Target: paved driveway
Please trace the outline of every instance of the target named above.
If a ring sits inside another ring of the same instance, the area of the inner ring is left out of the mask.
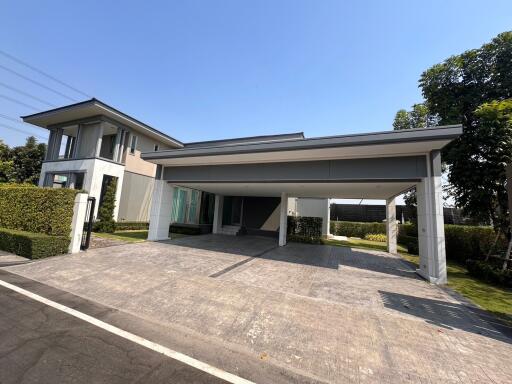
[[[311,380],[346,383],[509,383],[512,376],[512,341],[479,316],[480,312],[465,305],[445,291],[418,278],[410,267],[398,258],[384,252],[359,250],[337,247],[296,244],[278,247],[273,239],[254,237],[236,237],[204,235],[157,243],[149,242],[109,247],[75,255],[56,257],[29,264],[5,268],[10,271],[159,323],[167,327],[170,333],[185,335],[180,348],[187,348],[186,340],[201,340],[203,347],[194,353],[214,365],[229,370],[234,363],[213,351],[228,350],[240,358],[236,364],[244,364],[242,360],[275,366]]]

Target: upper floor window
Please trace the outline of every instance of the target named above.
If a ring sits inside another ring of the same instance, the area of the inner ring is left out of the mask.
[[[130,154],[135,154],[136,147],[137,141],[137,136],[133,135],[131,136],[130,145]]]
[[[160,145],[156,144],[154,146],[154,151],[158,151],[159,150],[159,146]]]

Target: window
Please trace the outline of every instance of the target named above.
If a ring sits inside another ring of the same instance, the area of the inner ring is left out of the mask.
[[[135,153],[137,141],[137,136],[133,135],[131,136],[130,145],[130,154],[134,155]]]
[[[159,150],[159,145],[157,144],[154,145],[154,150],[155,152]]]
[[[66,188],[67,186],[68,179],[68,175],[64,174],[54,174],[51,180],[53,189],[54,188]]]
[[[74,189],[79,190],[83,189],[84,183],[84,173],[75,173],[74,176]]]

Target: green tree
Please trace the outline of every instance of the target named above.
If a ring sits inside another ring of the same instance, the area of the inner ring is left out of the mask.
[[[448,180],[450,186],[448,190],[458,206],[462,207],[466,214],[484,221],[492,222],[496,229],[500,227],[506,231],[504,215],[508,210],[507,200],[502,198],[504,180],[501,175],[504,165],[509,156],[509,144],[510,134],[504,123],[507,119],[508,101],[503,104],[498,102],[512,98],[512,32],[505,32],[494,38],[491,42],[480,47],[449,58],[425,71],[421,76],[419,83],[428,108],[433,113],[439,115],[444,124],[463,123],[464,133],[443,150],[443,160],[449,169]]]
[[[8,145],[7,145],[0,139],[0,182],[9,182],[13,181],[14,165],[11,159],[11,150]]]
[[[417,103],[412,106],[411,111],[409,111],[402,109],[396,113],[393,125],[394,130],[398,130],[422,128],[439,125],[439,117],[431,113],[426,105],[422,103]],[[411,215],[413,222],[416,223],[416,191],[415,188],[404,194],[404,201]]]
[[[36,138],[32,136],[27,138],[26,144],[23,146],[14,147],[10,152],[10,161],[12,161],[12,168],[13,166],[12,174],[9,181],[20,183],[30,183],[37,184],[39,177],[46,150],[46,144],[37,142]]]
[[[409,114],[405,109],[401,109],[396,113],[393,124],[393,129],[395,130],[399,130],[410,129],[410,121]]]
[[[98,210],[98,218],[99,222],[95,226],[95,230],[99,232],[103,232],[112,233],[115,231],[115,222],[113,218],[116,202],[117,178],[113,178],[109,183],[106,188],[104,196],[100,206]]]
[[[423,128],[434,126],[437,126],[439,123],[439,117],[429,111],[428,107],[423,103],[417,103],[412,106],[411,111],[408,111],[404,109],[401,109],[396,113],[393,124],[393,129],[396,130]]]

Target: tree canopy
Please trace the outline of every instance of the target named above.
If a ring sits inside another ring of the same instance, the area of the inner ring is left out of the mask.
[[[36,138],[32,136],[27,138],[26,145],[11,148],[0,140],[0,182],[32,183],[37,184],[39,177],[46,150],[46,144],[37,142]]]
[[[413,105],[410,111],[406,111],[405,109],[401,109],[396,113],[393,125],[394,130],[412,129],[419,128],[424,128],[438,125],[439,121],[439,117],[431,113],[426,105],[422,103],[418,103]]]
[[[508,210],[507,199],[503,199],[505,166],[510,159],[510,150],[509,114],[510,100],[512,96],[512,32],[505,32],[494,38],[491,42],[480,47],[449,58],[443,62],[428,69],[422,74],[419,82],[428,110],[439,116],[443,124],[453,124],[462,123],[465,132],[443,150],[443,160],[448,167],[449,191],[458,206],[462,207],[467,214],[485,221],[492,221],[496,227],[504,225],[503,216]]]

